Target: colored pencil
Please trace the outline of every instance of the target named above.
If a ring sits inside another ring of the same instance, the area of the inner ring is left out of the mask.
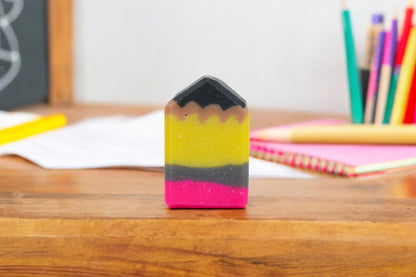
[[[377,100],[377,104],[375,118],[375,124],[383,124],[385,115],[386,106],[388,95],[389,88],[392,74],[392,70],[394,63],[394,57],[397,41],[397,19],[395,14],[391,27],[390,32],[386,35],[386,39],[385,48],[383,56],[383,63],[380,74],[379,91]]]
[[[66,119],[64,115],[60,114],[55,115],[40,117],[39,119],[8,128],[0,130],[0,145],[11,142],[44,132],[53,129],[64,126],[66,123]]]
[[[416,71],[415,69],[413,76],[412,84],[410,90],[410,96],[412,96],[412,102],[413,110],[411,114],[409,116],[413,115],[412,121],[408,123],[416,123]],[[410,100],[409,101],[410,103]]]
[[[384,124],[388,124],[390,120],[391,112],[394,100],[395,90],[397,86],[398,74],[398,72],[393,72],[390,76],[390,80],[389,80],[387,96],[384,110],[383,114],[383,122]],[[397,15],[395,14],[392,24],[391,31],[391,64],[392,70],[391,68],[392,72],[394,68],[394,63],[396,51],[397,51],[398,35],[398,24]]]
[[[416,86],[415,84],[416,70],[414,70],[413,75],[411,79],[411,84],[409,90],[409,94],[404,120],[403,122],[406,124],[410,124],[414,123],[414,117],[416,102]]]
[[[360,77],[361,85],[362,99],[363,107],[366,107],[366,102],[368,86],[371,68],[373,56],[374,56],[374,51],[378,36],[379,32],[383,30],[383,15],[379,14],[374,14],[372,17],[372,21],[370,25],[367,30],[366,39],[366,43],[365,54],[362,66],[360,70]]]
[[[354,43],[352,29],[351,25],[350,14],[343,1],[342,2],[342,14],[344,34],[345,45],[347,66],[348,78],[350,94],[350,99],[352,119],[352,123],[363,123],[363,109],[361,89],[358,71],[355,54]]]
[[[367,94],[367,98],[365,110],[365,115],[364,122],[368,124],[374,122],[374,117],[377,97],[380,72],[381,65],[383,54],[385,39],[385,33],[383,30],[379,35],[375,49],[371,72],[370,77]]]
[[[411,27],[412,29],[412,20],[414,12],[413,0],[409,0],[408,4],[405,10],[405,15],[401,32],[400,37],[399,43],[397,49],[395,61],[395,66],[401,64],[403,60],[406,49],[407,42],[409,38]]]
[[[404,18],[402,32],[397,46],[395,59],[394,72],[391,79],[385,113],[384,123],[391,123],[392,111],[394,105],[398,82],[401,70],[401,66],[406,48],[407,43],[409,36],[410,30],[412,27],[412,19],[414,11],[413,2],[412,0],[409,0],[408,4],[405,11],[405,16]]]
[[[385,124],[389,124],[390,122],[392,109],[393,107],[397,85],[400,73],[400,66],[396,66],[391,77],[388,94],[386,106],[383,123]]]
[[[317,144],[395,144],[416,145],[416,126],[412,125],[366,125],[348,124],[346,125],[318,126],[280,127],[269,128],[258,131],[253,139],[255,140],[283,142]]]
[[[408,100],[409,96],[409,92],[415,68],[416,62],[416,27],[412,27],[409,37],[402,65],[400,70],[400,74],[395,95],[395,98],[392,111],[390,123],[393,124],[402,124],[404,120]]]

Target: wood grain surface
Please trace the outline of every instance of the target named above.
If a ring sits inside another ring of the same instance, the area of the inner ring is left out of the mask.
[[[163,198],[163,173],[130,169],[45,170],[17,156],[0,157],[0,276],[260,276],[416,276],[416,170],[410,170],[405,172],[353,179],[315,174],[316,178],[311,180],[251,179],[249,203],[246,209],[227,210],[223,209],[171,210],[166,207]],[[101,105],[76,105],[63,108],[39,106],[25,110],[45,114],[61,111],[68,115],[71,123],[88,116],[115,114],[137,115],[153,110],[158,107],[105,106]],[[253,128],[318,117],[319,115],[283,112],[251,111]]]

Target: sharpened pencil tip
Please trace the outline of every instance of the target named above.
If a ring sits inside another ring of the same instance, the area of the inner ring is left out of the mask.
[[[396,6],[393,11],[393,20],[396,20],[398,17],[398,9]]]
[[[409,0],[408,3],[408,7],[413,7],[413,0]]]

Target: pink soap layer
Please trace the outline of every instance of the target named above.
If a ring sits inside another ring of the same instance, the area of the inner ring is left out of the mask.
[[[248,189],[207,182],[200,182],[189,180],[183,181],[165,181],[165,203],[171,208],[243,208],[247,205],[248,195]]]

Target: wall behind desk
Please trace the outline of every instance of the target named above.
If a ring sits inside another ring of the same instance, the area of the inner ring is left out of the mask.
[[[221,78],[244,97],[251,107],[275,108],[338,113],[346,115],[349,111],[349,102],[339,1],[330,0],[310,1],[293,0],[287,1],[259,0],[214,0],[206,1],[184,0],[167,0],[151,1],[121,0],[116,3],[111,0],[75,0],[75,81],[76,101],[163,104],[177,92],[202,75],[209,74]],[[383,12],[390,18],[394,8],[398,6],[400,17],[407,0],[383,0],[375,1],[347,0],[347,4],[351,11],[358,58],[362,58],[364,50],[365,32],[373,12]]]

